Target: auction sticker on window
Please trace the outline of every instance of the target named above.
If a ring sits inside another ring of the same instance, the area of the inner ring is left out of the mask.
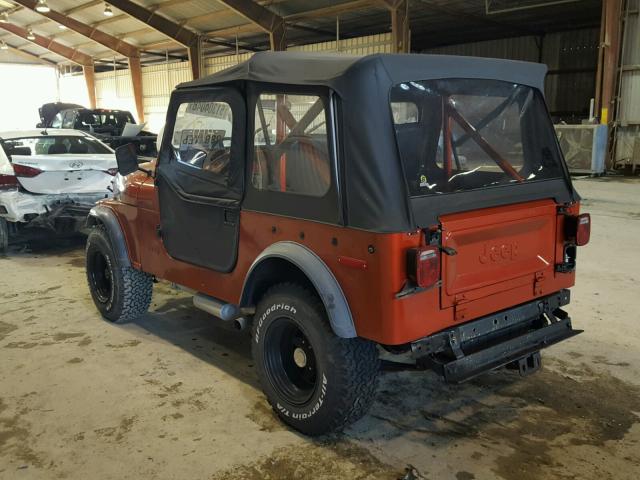
[[[181,150],[192,146],[196,146],[202,149],[209,150],[219,148],[223,141],[225,134],[225,130],[207,129],[186,129],[181,131],[180,144]]]

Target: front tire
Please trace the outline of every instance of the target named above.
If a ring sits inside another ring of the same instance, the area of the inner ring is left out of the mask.
[[[317,296],[297,285],[281,284],[270,289],[258,305],[253,323],[252,350],[257,372],[264,391],[271,406],[284,423],[306,435],[313,436],[338,431],[362,417],[367,412],[375,397],[379,367],[378,353],[374,343],[360,338],[345,339],[336,336],[331,329],[323,306]]]
[[[9,236],[9,232],[8,223],[4,217],[0,217],[0,255],[3,255],[7,253],[8,249]]]
[[[151,301],[153,285],[152,276],[128,266],[122,266],[118,264],[106,230],[101,225],[92,229],[87,239],[86,254],[86,270],[89,287],[94,303],[104,318],[111,322],[122,323],[136,319],[147,312]]]

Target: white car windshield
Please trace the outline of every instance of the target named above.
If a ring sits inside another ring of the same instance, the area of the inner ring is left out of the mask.
[[[93,138],[82,136],[68,136],[50,136],[28,137],[9,139],[5,139],[1,142],[7,156],[23,155],[27,156],[36,155],[84,154],[108,154],[113,152],[108,147]]]

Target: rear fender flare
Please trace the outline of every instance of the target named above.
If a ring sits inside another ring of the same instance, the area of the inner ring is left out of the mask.
[[[268,259],[278,258],[289,262],[302,271],[314,287],[323,302],[332,329],[336,335],[342,338],[353,338],[357,336],[351,312],[345,296],[337,280],[329,268],[316,254],[306,247],[294,242],[285,241],[273,244],[263,251],[253,262],[245,278],[241,298],[241,305],[247,305],[251,303],[251,286],[253,275],[261,263]]]
[[[117,262],[120,267],[131,267],[131,264],[125,238],[121,227],[115,213],[109,208],[101,205],[97,205],[90,210],[87,220],[87,227],[93,227],[97,225],[104,225],[114,252]]]

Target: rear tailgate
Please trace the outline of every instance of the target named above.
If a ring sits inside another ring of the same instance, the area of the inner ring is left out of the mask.
[[[38,155],[28,156],[12,155],[12,162],[19,182],[26,191],[39,194],[106,193],[111,186],[117,165],[114,154],[62,154],[58,155]],[[28,170],[26,174],[20,174],[16,166],[24,166],[37,171]]]
[[[551,199],[528,203],[441,216],[443,247],[456,250],[453,255],[443,255],[441,301],[442,308],[447,308],[527,285],[531,286],[532,298],[538,295],[536,284],[546,276],[553,276],[556,239],[556,205]]]

